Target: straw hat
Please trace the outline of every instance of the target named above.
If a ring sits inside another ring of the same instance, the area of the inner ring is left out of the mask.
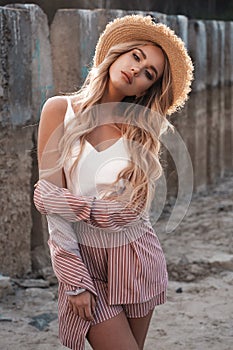
[[[188,94],[191,90],[190,86],[193,78],[193,67],[192,62],[188,54],[183,41],[167,26],[163,24],[153,22],[151,16],[131,15],[118,18],[108,24],[100,37],[96,47],[94,58],[94,66],[98,66],[104,59],[110,48],[120,43],[128,42],[138,40],[144,40],[153,42],[161,46],[167,55],[170,63],[173,83],[174,103],[169,108],[167,114],[171,114],[183,106],[188,97]]]

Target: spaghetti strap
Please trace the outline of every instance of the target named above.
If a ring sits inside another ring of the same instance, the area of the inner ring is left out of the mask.
[[[67,101],[67,108],[64,119],[64,127],[67,128],[69,123],[75,116],[75,115],[72,105],[70,96],[68,96],[66,97]]]

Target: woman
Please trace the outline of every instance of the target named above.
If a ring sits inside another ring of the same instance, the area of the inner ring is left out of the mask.
[[[159,160],[160,136],[170,125],[166,117],[182,107],[190,90],[193,66],[182,41],[165,25],[153,23],[152,18],[133,15],[117,19],[107,25],[97,44],[94,59],[94,64],[81,90],[70,96],[56,96],[46,102],[42,111],[39,129],[38,150],[40,179],[36,185],[34,197],[35,205],[40,212],[47,215],[50,236],[49,243],[53,267],[59,282],[59,331],[62,344],[72,349],[83,349],[85,335],[94,349],[138,350],[143,348],[154,307],[166,301],[167,275],[165,259],[158,239],[150,223],[148,213],[155,188],[155,182],[162,172]]]

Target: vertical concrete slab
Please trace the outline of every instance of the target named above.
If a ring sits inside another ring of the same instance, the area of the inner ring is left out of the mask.
[[[207,122],[207,97],[206,90],[202,90],[204,91],[192,93],[190,98],[188,102],[188,138],[187,143],[189,152],[192,160],[194,172],[194,190],[198,192],[206,189],[207,179],[207,135],[208,131]]]
[[[218,107],[219,127],[219,173],[220,177],[223,177],[225,173],[225,130],[226,126],[225,117],[226,119],[225,110],[225,95],[224,88],[221,86],[219,90],[218,99]]]
[[[59,10],[55,16],[54,20],[51,26],[51,39],[53,62],[53,66],[55,89],[56,93],[67,92],[72,92],[76,90],[80,87],[84,80],[92,63],[96,44],[100,34],[103,30],[108,22],[116,17],[120,17],[126,14],[124,11],[118,10],[74,10]]]
[[[40,7],[32,4],[27,4],[22,6],[29,10],[31,23],[31,29],[32,37],[31,35],[32,55],[32,97],[33,119],[34,121],[38,121],[40,116],[41,109],[43,104],[48,97],[52,96],[54,92],[52,68],[52,64],[51,49],[49,37],[49,30],[47,18],[45,14]]]
[[[233,22],[225,22],[225,84],[229,84],[227,85],[233,84]]]
[[[0,224],[0,272],[12,275],[21,275],[30,271],[31,267],[30,247],[31,243],[30,237],[32,224],[31,216],[30,193],[31,164],[30,151],[32,146],[31,137],[31,130],[21,127],[31,119],[31,75],[30,70],[31,66],[30,23],[30,17],[28,11],[16,10],[0,7],[0,29],[1,35],[0,39],[1,43],[0,48],[0,84],[1,88],[0,107],[0,138],[1,142],[0,151],[0,205],[1,209]]]
[[[217,21],[212,20],[210,21],[205,21],[206,30],[207,36],[207,86],[210,87],[216,87],[219,83],[219,59],[220,55],[219,50],[219,27]]]
[[[155,19],[155,23],[157,21],[160,23],[167,24],[167,15],[163,13],[157,12],[153,12],[155,11],[151,12],[150,12]],[[143,15],[147,14],[144,11]]]
[[[30,20],[30,37],[27,37],[31,44],[31,68],[29,72],[31,73],[31,81],[32,87],[31,91],[32,95],[32,99],[31,103],[32,109],[32,114],[31,121],[35,122],[39,120],[41,109],[43,104],[47,98],[53,95],[53,85],[52,66],[51,51],[49,37],[49,30],[47,18],[45,14],[38,5],[31,4],[11,4],[13,5],[8,5],[4,8],[15,9],[15,11],[23,11],[28,13]]]
[[[179,141],[175,146],[176,148],[178,147],[180,148],[175,150],[178,158],[184,157],[184,154],[183,145],[186,145],[187,148],[187,144],[188,137],[187,122],[188,116],[187,103],[184,108],[180,111],[174,114],[169,118],[171,122],[175,127],[177,132],[183,141],[185,143],[182,145]],[[167,24],[184,42],[187,48],[188,44],[188,19],[184,16],[181,15],[177,16],[167,16]],[[177,170],[175,170],[174,165],[174,161],[170,162],[167,158],[168,163],[167,168],[168,166],[168,196],[173,195],[171,196],[176,196],[178,189],[178,176],[181,176],[183,174],[177,174]],[[183,171],[185,172],[186,170],[184,167]]]
[[[219,124],[220,126],[219,119],[219,88],[212,88],[207,91],[207,102],[208,100],[207,107],[207,184],[212,184],[216,183],[217,178],[220,174],[219,157],[220,150],[219,137]]]
[[[167,24],[170,28],[174,30],[177,35],[184,41],[186,47],[188,47],[188,19],[186,16],[180,15],[175,16],[171,15],[172,16],[167,16]]]
[[[229,86],[225,86],[224,88],[225,102],[225,126],[224,147],[224,155],[225,171],[227,172],[232,170],[233,168],[233,86],[231,85]]]
[[[204,22],[199,20],[190,20],[188,28],[188,49],[195,67],[194,72],[194,76],[195,78],[193,84],[193,91],[199,91],[206,89],[207,79],[207,49],[206,34],[206,30]]]
[[[31,251],[33,244],[33,223],[34,219],[33,214],[35,210],[32,203],[32,196],[34,180],[39,178],[36,166],[36,147],[35,136],[36,130],[35,123],[38,119],[42,101],[42,88],[51,82],[51,60],[48,56],[49,49],[48,26],[46,31],[47,19],[38,6],[30,5],[10,5],[0,9],[1,52],[0,71],[0,138],[1,142],[0,177],[0,192],[2,215],[0,221],[0,257],[1,263],[0,272],[8,274],[21,276],[29,272],[32,266]],[[45,251],[43,232],[37,224],[36,238],[43,246],[43,251]],[[35,54],[35,47],[40,48],[40,55]]]
[[[225,82],[225,22],[221,21],[219,21],[217,22],[218,26],[219,39],[218,43],[219,59],[219,84],[222,86],[224,86]]]
[[[30,18],[28,11],[10,9],[1,7],[0,10],[0,29],[1,33],[0,54],[1,59],[0,62],[0,94],[1,98],[0,103],[0,122],[2,125],[11,124],[15,126],[25,123],[31,119],[31,96],[32,92],[31,73],[31,43],[29,39],[31,35]]]
[[[55,93],[73,92],[78,89],[86,74],[93,55],[93,51],[92,42],[97,40],[98,30],[97,32],[96,13],[89,10],[59,10],[56,14],[51,26],[51,39],[53,63],[53,68],[55,89]]]

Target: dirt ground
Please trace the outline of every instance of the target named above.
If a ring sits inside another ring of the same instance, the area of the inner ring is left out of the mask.
[[[166,233],[164,228],[169,216],[169,205],[166,212],[155,226],[166,256],[170,278],[167,303],[159,307],[155,310],[144,350],[233,350],[233,344],[233,227],[233,176],[229,175],[210,188],[204,193],[194,195],[187,214],[176,230],[170,234]],[[57,317],[57,288],[55,284],[47,288],[29,288],[15,287],[14,294],[5,296],[1,301],[0,318],[0,350],[55,350],[66,349],[60,345],[57,335],[58,330]],[[86,349],[90,349],[88,343]]]

